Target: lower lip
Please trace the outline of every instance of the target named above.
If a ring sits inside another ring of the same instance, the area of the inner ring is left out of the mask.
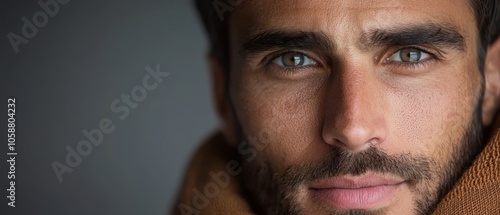
[[[391,200],[394,195],[401,184],[395,185],[385,185],[352,189],[341,188],[321,189],[311,190],[313,191],[313,195],[323,201],[337,209],[345,210],[350,209],[367,209],[379,207],[390,200]]]

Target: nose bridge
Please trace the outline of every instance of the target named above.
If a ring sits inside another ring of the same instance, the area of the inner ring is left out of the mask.
[[[337,94],[338,98],[338,102],[336,106],[337,112],[342,113],[337,115],[336,117],[353,118],[359,117],[366,108],[369,103],[366,98],[370,92],[370,88],[369,77],[364,73],[363,69],[358,66],[345,66],[344,71],[340,74],[338,82],[341,82],[337,85],[338,89],[333,89],[332,94]]]
[[[343,67],[331,81],[332,84],[327,95],[327,104],[325,116],[325,123],[323,129],[323,137],[325,142],[329,144],[348,148],[352,150],[361,150],[368,147],[371,144],[379,144],[385,137],[382,112],[380,106],[382,102],[379,93],[377,78],[369,64],[349,62],[343,65]]]

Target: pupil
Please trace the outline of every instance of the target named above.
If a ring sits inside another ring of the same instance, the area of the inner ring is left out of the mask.
[[[294,53],[289,53],[291,54],[287,54],[284,58],[284,61],[286,61],[282,63],[286,66],[299,66],[303,64],[304,60],[304,56],[300,54]]]
[[[420,60],[421,54],[421,52],[419,50],[415,49],[406,49],[401,52],[401,59],[405,62],[414,62]]]

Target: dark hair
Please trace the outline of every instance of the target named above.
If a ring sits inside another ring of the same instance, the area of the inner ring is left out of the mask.
[[[472,0],[472,6],[474,10],[478,28],[480,35],[480,37],[482,48],[486,49],[488,45],[495,41],[500,35],[500,1],[496,0]]]
[[[227,0],[223,1],[217,0],[194,0],[196,7],[210,40],[210,51],[225,67],[229,68],[229,55],[228,32],[228,19],[224,19],[223,15],[229,16],[230,12],[233,8],[227,1],[236,2],[233,0]],[[486,50],[488,45],[495,41],[500,35],[500,0],[472,0],[471,5],[474,11],[477,23],[480,39],[481,49]],[[219,11],[215,8],[216,3],[222,3],[231,9],[224,12]],[[483,53],[479,55],[484,60]],[[245,1],[243,0],[239,0],[238,2]]]

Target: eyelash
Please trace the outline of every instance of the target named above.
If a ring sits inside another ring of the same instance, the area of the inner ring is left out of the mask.
[[[426,66],[433,62],[437,61],[441,61],[441,58],[436,54],[431,51],[421,47],[415,46],[403,46],[396,48],[396,50],[390,54],[385,56],[382,61],[383,64],[392,64],[398,68],[404,67],[405,68],[411,70],[416,70]],[[419,51],[424,52],[430,56],[430,58],[425,60],[414,62],[384,62],[391,56],[403,50],[404,49],[415,49]]]
[[[264,61],[265,66],[269,66],[278,67],[281,71],[282,72],[286,74],[291,74],[299,72],[302,70],[311,68],[312,67],[320,67],[323,65],[318,60],[303,52],[304,51],[289,49],[284,49],[286,50],[281,50],[274,53],[265,58],[264,57],[263,63]],[[301,54],[309,58],[315,62],[317,64],[313,65],[298,67],[283,67],[276,65],[274,65],[273,60],[279,57],[290,53],[296,53]]]

